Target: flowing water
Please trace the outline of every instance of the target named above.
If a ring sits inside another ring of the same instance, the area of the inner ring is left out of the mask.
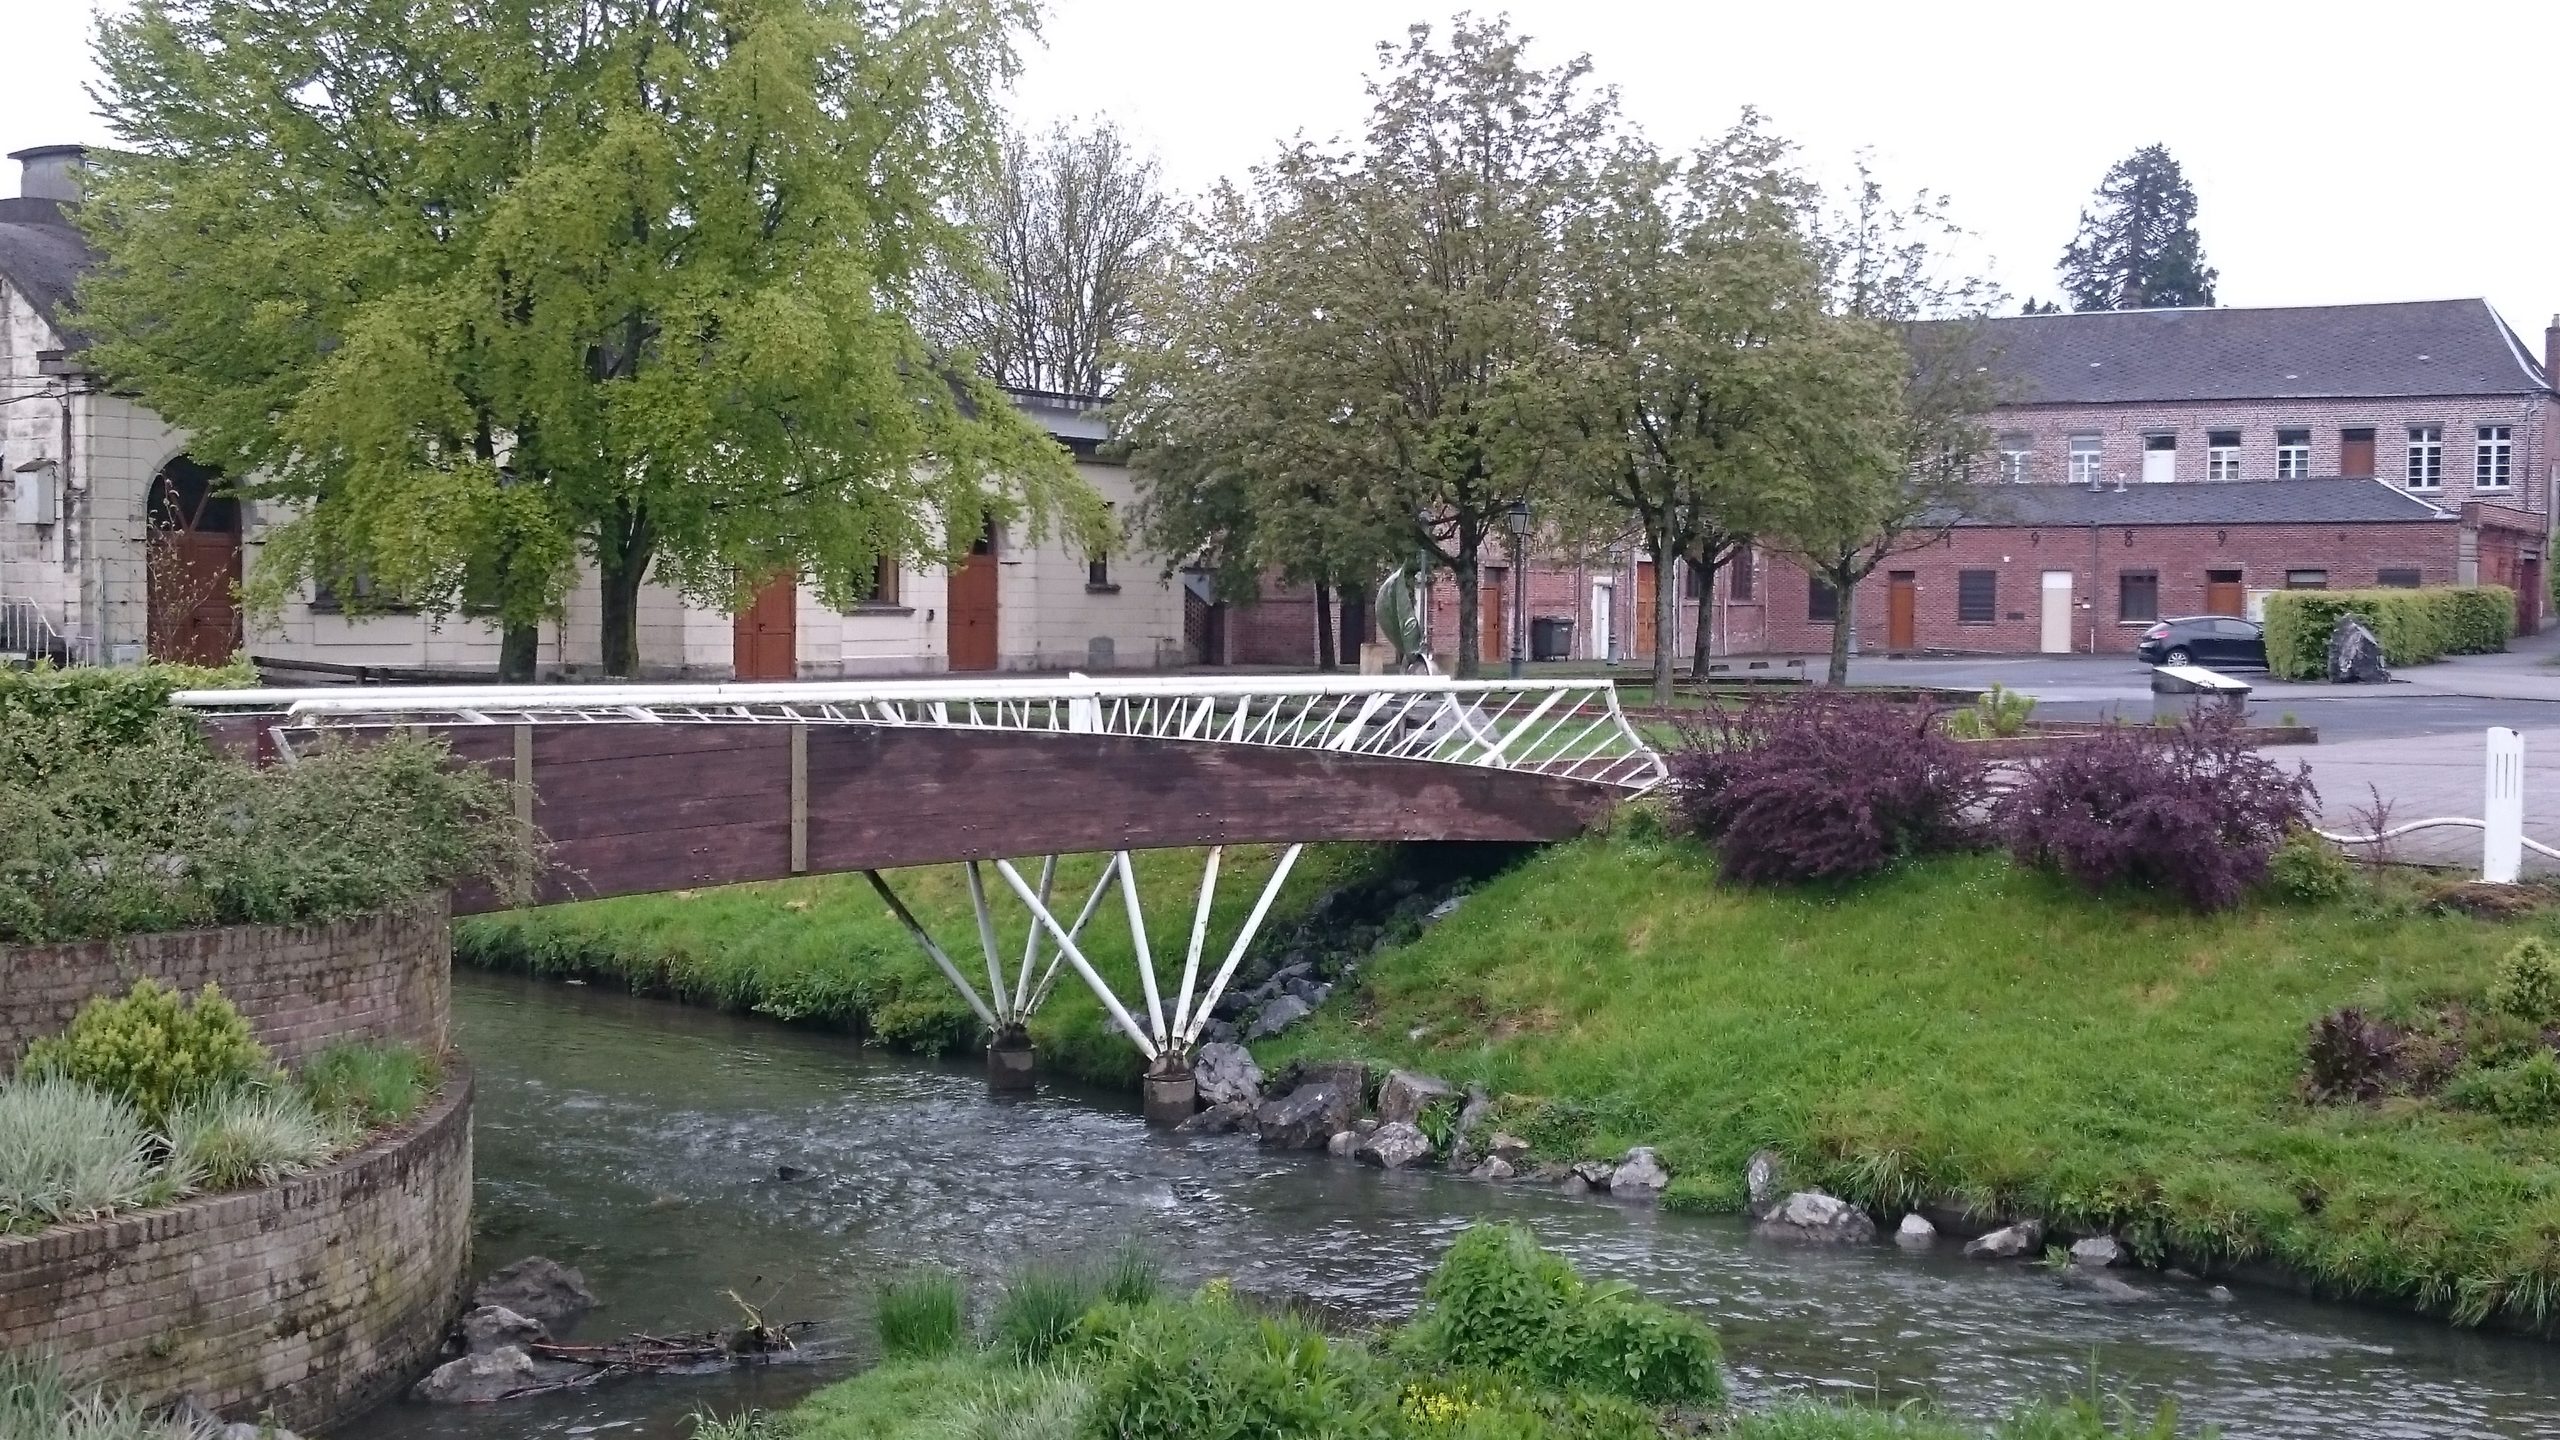
[[[1135,1235],[1184,1283],[1226,1273],[1245,1291],[1303,1294],[1334,1308],[1383,1317],[1409,1312],[1433,1258],[1467,1223],[1490,1217],[1522,1221],[1592,1275],[1621,1277],[1714,1323],[1744,1398],[1803,1391],[1897,1402],[1918,1397],[1978,1417],[2089,1384],[2089,1374],[2147,1404],[2174,1397],[2189,1421],[2213,1421],[2232,1437],[2434,1437],[2560,1435],[2560,1347],[2256,1291],[2219,1304],[2193,1284],[2147,1284],[2141,1302],[2112,1304],[2065,1288],[2040,1270],[1892,1250],[1810,1251],[1755,1242],[1737,1220],[1680,1216],[1428,1174],[1386,1174],[1319,1157],[1273,1155],[1237,1138],[1180,1139],[1146,1130],[1125,1097],[1045,1091],[1038,1099],[993,1100],[975,1068],[931,1066],[858,1048],[851,1041],[607,993],[462,973],[455,984],[458,1037],[477,1069],[478,1260],[483,1271],[535,1252],[581,1267],[603,1300],[585,1336],[707,1329],[737,1318],[730,1289],[779,1318],[830,1321],[815,1363],[733,1375],[636,1379],[491,1407],[390,1406],[346,1428],[360,1437],[682,1437],[690,1411],[777,1407],[865,1362],[851,1319],[878,1278],[924,1262],[960,1268],[985,1292],[1006,1267],[1034,1255],[1098,1254]]]

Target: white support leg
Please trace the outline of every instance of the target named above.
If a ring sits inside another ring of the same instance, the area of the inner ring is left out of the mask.
[[[1186,1053],[1196,1045],[1209,1017],[1268,913],[1304,846],[1293,844],[1286,848],[1263,888],[1224,961],[1201,1000],[1180,1040],[1181,1047]]]
[[[1171,1038],[1152,960],[1143,911],[1134,876],[1134,864],[1128,851],[1117,852],[1121,890],[1130,926],[1134,953],[1153,1034],[1161,1046]]]
[[[1082,931],[1097,911],[1113,883],[1118,862],[1116,856],[1107,865],[1067,933],[1072,938],[1080,938]],[[1034,1013],[1043,1005],[1061,971],[1063,956],[1053,956],[1034,991],[1030,1004],[1020,1012],[1026,1015]],[[1034,933],[1041,933],[1041,927],[1034,925]]]
[[[1001,1028],[994,1013],[956,966],[934,941],[876,870],[865,870],[865,876],[896,917],[945,976],[956,988],[993,1035]]]
[[[1033,990],[1033,974],[1037,963],[1043,935],[1042,928],[1035,924],[1029,927],[1025,949],[1017,976],[1013,1008],[1013,1013],[1018,1023],[1027,1023]],[[1042,904],[1049,903],[1059,858],[1053,854],[1044,859],[1038,891]]]
[[[1054,914],[1040,900],[1008,860],[996,860],[995,865],[999,873],[1057,943],[1064,958],[1086,982],[1114,1020],[1139,1048],[1143,1057],[1152,1063],[1163,1050],[1140,1026],[1079,949],[1073,938],[1060,926]]]
[[[978,861],[965,862],[965,874],[986,967],[990,1001],[999,1021],[1008,1025],[1014,1023],[1016,1019],[1002,974],[994,925]]]
[[[2510,728],[2494,727],[2487,729],[2485,748],[2485,793],[2482,880],[2495,884],[2514,884],[2519,880],[2523,848],[2523,800],[2524,746],[2520,735]]]
[[[1189,938],[1183,972],[1174,1012],[1173,1033],[1178,1036],[1187,1032],[1194,992],[1222,856],[1222,846],[1212,846],[1208,852],[1198,893],[1194,922]]]

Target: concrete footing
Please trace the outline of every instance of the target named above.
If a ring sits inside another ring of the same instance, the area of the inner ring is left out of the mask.
[[[1034,1089],[1036,1049],[1026,1041],[1021,1043],[991,1045],[986,1052],[988,1084],[991,1090],[1001,1092],[1027,1092]]]
[[[1178,1071],[1148,1074],[1143,1081],[1143,1114],[1148,1125],[1161,1128],[1175,1126],[1189,1119],[1198,1109],[1198,1093],[1196,1081],[1188,1068]]]

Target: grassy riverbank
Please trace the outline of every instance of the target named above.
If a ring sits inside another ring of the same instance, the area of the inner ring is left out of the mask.
[[[2130,901],[2096,900],[1992,856],[1926,862],[1838,891],[1766,892],[1719,887],[1705,852],[1681,842],[1613,839],[1562,846],[1498,879],[1416,943],[1372,960],[1357,991],[1258,1053],[1266,1072],[1295,1057],[1356,1057],[1415,1066],[1507,1096],[1501,1120],[1552,1156],[1613,1155],[1632,1143],[1657,1144],[1676,1175],[1673,1203],[1738,1209],[1744,1159],[1762,1145],[1785,1152],[1796,1176],[1887,1213],[1933,1201],[2130,1235],[2145,1251],[2279,1261],[2333,1289],[2458,1315],[2547,1325],[2560,1310],[2560,1124],[2504,1122],[2427,1099],[2312,1106],[2300,1092],[2307,1027],[2342,1004],[2391,1015],[2482,995],[2500,955],[2535,926],[2431,914],[2374,891],[2319,909],[2267,904],[2204,917]]]
[[[860,1031],[883,1045],[916,1053],[958,1053],[982,1044],[982,1030],[967,1006],[859,875],[838,875],[562,905],[467,918],[455,924],[455,957],[477,967],[618,986],[639,993],[808,1024]],[[1133,1083],[1141,1067],[1135,1047],[1114,1032],[1100,1005],[1072,973],[1062,973],[1050,1000],[1030,1026],[1045,1070],[1103,1084]],[[1148,852],[1136,863],[1158,970],[1173,985],[1184,956],[1205,852]],[[985,966],[963,872],[958,866],[893,872],[890,881],[958,967],[984,990]],[[1220,961],[1279,855],[1275,847],[1235,847],[1225,854],[1203,971]],[[1303,852],[1265,928],[1276,930],[1326,890],[1375,860],[1374,849],[1318,846]],[[1139,1004],[1130,927],[1115,885],[1078,944],[1129,1004]],[[1060,862],[1051,905],[1072,918],[1101,874],[1105,856],[1073,856]],[[992,907],[1008,979],[1019,965],[1029,922],[1022,904],[1000,890]]]

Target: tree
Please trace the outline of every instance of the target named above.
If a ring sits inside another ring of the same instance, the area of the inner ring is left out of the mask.
[[[1773,546],[1830,588],[1836,600],[1827,683],[1845,684],[1857,585],[1893,558],[1938,543],[1963,519],[1992,513],[1997,498],[1973,473],[1989,442],[1980,417],[1998,398],[1979,319],[1999,298],[1993,285],[1954,269],[1949,245],[1958,235],[1942,200],[1924,191],[1903,206],[1892,205],[1862,160],[1856,189],[1819,238],[1832,310],[1843,324],[1867,330],[1876,343],[1844,350],[1843,404],[1828,424],[1803,432],[1795,458],[1829,491],[1824,504],[1794,511],[1773,538]]]
[[[1701,637],[1715,572],[1757,533],[1810,528],[1802,512],[1836,505],[1842,491],[1818,482],[1816,463],[1837,464],[1856,441],[1828,433],[1888,404],[1897,348],[1874,328],[1826,314],[1822,271],[1805,225],[1812,189],[1784,166],[1788,148],[1747,111],[1740,124],[1686,163],[1664,158],[1638,140],[1623,143],[1564,232],[1561,307],[1572,360],[1567,388],[1578,445],[1568,468],[1622,529],[1631,525],[1656,569],[1653,671],[1656,704],[1670,704],[1680,568],[1689,564],[1701,580]]]
[[[1142,288],[1163,259],[1175,211],[1152,161],[1138,155],[1106,120],[1080,132],[1060,123],[1036,142],[1015,134],[1005,138],[994,182],[962,198],[960,220],[982,243],[984,267],[936,272],[928,295],[932,329],[947,348],[974,354],[983,374],[1008,387],[1087,395],[1110,391],[1120,352],[1136,339]]]
[[[146,0],[99,27],[100,108],[129,152],[105,160],[82,216],[104,259],[81,293],[93,364],[175,423],[251,497],[278,501],[249,594],[269,608],[307,579],[447,612],[469,595],[500,613],[511,674],[530,670],[532,623],[558,610],[584,555],[599,574],[604,669],[633,673],[639,587],[653,571],[697,600],[728,605],[772,574],[806,572],[829,604],[849,604],[868,588],[878,557],[948,554],[993,516],[1099,522],[1064,456],[980,377],[953,374],[910,321],[920,276],[967,253],[944,208],[992,163],[994,99],[1030,10],[1019,0]]]
[[[1234,347],[1230,372],[1212,385],[1180,358],[1156,382],[1172,397],[1188,386],[1209,397],[1217,428],[1194,433],[1194,461],[1233,467],[1254,504],[1263,557],[1290,539],[1276,498],[1292,479],[1316,481],[1334,536],[1393,537],[1387,551],[1418,554],[1457,577],[1459,673],[1474,675],[1479,658],[1480,557],[1488,540],[1499,544],[1508,507],[1551,484],[1557,407],[1548,267],[1565,209],[1584,188],[1595,148],[1615,120],[1612,100],[1585,94],[1586,60],[1537,70],[1505,22],[1460,18],[1441,45],[1420,25],[1402,47],[1384,46],[1367,133],[1356,148],[1297,144],[1256,174],[1251,231],[1239,238],[1232,286],[1206,291],[1197,302],[1227,313],[1181,327]],[[1142,457],[1140,478],[1168,472]]]
[[[2217,272],[2205,264],[2195,221],[2198,201],[2180,166],[2162,144],[2144,147],[2110,168],[2095,191],[2095,208],[2082,210],[2076,237],[2061,258],[2062,285],[2075,311],[2114,310],[2213,305]]]

